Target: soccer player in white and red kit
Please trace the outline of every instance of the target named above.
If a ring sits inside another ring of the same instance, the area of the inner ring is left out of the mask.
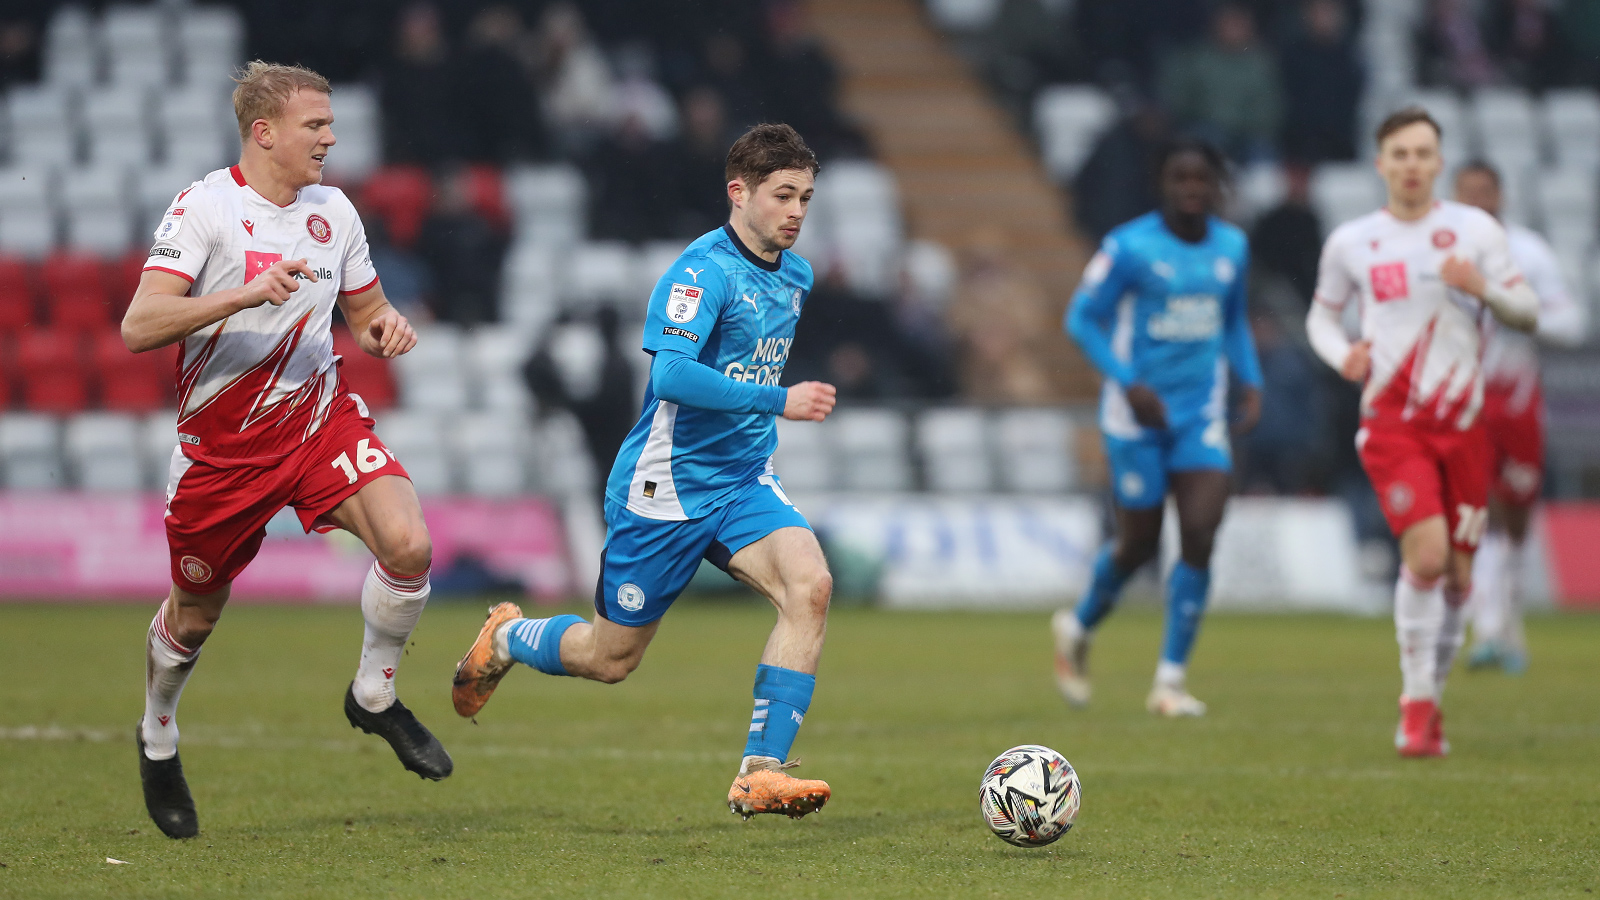
[[[1524,332],[1536,326],[1539,301],[1510,256],[1505,230],[1482,209],[1434,199],[1433,184],[1442,170],[1439,126],[1423,109],[1411,107],[1392,114],[1379,126],[1377,170],[1387,184],[1387,206],[1336,228],[1325,244],[1307,330],[1316,353],[1349,380],[1363,384],[1361,427],[1356,436],[1358,452],[1401,549],[1401,572],[1396,586],[1395,617],[1403,682],[1396,746],[1402,757],[1442,756],[1447,751],[1439,706],[1442,686],[1465,634],[1463,608],[1471,585],[1472,556],[1487,524],[1490,446],[1480,416],[1483,399],[1482,349],[1489,317]],[[1344,332],[1340,314],[1353,298],[1360,302],[1361,338],[1353,343]]]
[[[165,518],[173,583],[148,632],[146,709],[136,732],[147,811],[165,834],[176,839],[198,833],[197,815],[177,753],[176,708],[182,689],[229,596],[231,582],[257,554],[269,520],[285,506],[294,507],[306,531],[342,528],[357,534],[377,558],[360,596],[366,631],[358,669],[343,704],[351,725],[386,738],[407,769],[437,781],[451,773],[451,757],[395,696],[393,681],[405,644],[428,598],[431,544],[415,492],[404,469],[377,437],[365,403],[339,377],[339,359],[332,350],[331,315],[338,304],[362,351],[386,359],[408,352],[417,342],[412,326],[384,298],[358,214],[341,190],[320,185],[325,157],[334,143],[329,83],[308,69],[255,62],[243,70],[233,97],[243,145],[238,165],[211,173],[178,195],[159,226],[135,296],[122,324],[123,338],[135,353],[180,342],[178,444],[172,457]]]
[[[1472,668],[1499,665],[1508,673],[1519,674],[1527,667],[1520,594],[1525,544],[1533,505],[1541,492],[1544,470],[1544,411],[1538,355],[1539,343],[1571,347],[1583,342],[1588,318],[1583,304],[1568,292],[1554,251],[1536,231],[1514,224],[1506,224],[1510,253],[1539,299],[1538,329],[1533,336],[1491,325],[1483,359],[1485,385],[1483,419],[1492,448],[1489,526],[1474,560],[1471,612],[1474,645],[1467,661]],[[1455,177],[1456,200],[1479,208],[1499,219],[1502,202],[1501,180],[1497,169],[1479,160],[1460,167]]]

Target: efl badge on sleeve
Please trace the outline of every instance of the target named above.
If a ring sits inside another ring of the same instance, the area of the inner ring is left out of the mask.
[[[667,315],[671,321],[681,324],[688,323],[696,317],[704,289],[694,286],[689,286],[673,283],[667,301]]]
[[[168,211],[161,221],[154,233],[154,238],[157,242],[171,239],[179,233],[183,224],[183,219],[186,209],[182,207],[177,207]]]

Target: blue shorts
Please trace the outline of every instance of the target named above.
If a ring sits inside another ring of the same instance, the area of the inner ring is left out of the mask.
[[[1166,429],[1146,429],[1145,437],[1126,439],[1105,436],[1105,444],[1117,505],[1129,509],[1150,509],[1163,504],[1168,489],[1167,476],[1172,471],[1215,470],[1231,472],[1231,452],[1225,420],[1200,417],[1189,423]]]
[[[599,616],[618,624],[637,627],[659,620],[691,580],[704,558],[726,571],[733,554],[779,529],[789,527],[811,528],[804,516],[790,503],[775,475],[766,474],[753,479],[726,504],[703,518],[675,521],[643,517],[608,499],[605,508],[608,532],[601,562],[601,573],[594,602]]]

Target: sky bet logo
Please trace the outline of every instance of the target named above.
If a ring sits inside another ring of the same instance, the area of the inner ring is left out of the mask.
[[[728,365],[724,372],[726,376],[736,380],[764,385],[775,385],[779,383],[793,341],[793,337],[759,339],[754,352],[749,363],[734,362]]]

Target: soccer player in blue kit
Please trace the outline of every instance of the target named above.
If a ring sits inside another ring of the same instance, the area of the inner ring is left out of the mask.
[[[654,355],[641,417],[624,444],[608,479],[605,508],[608,529],[592,624],[573,614],[529,620],[510,602],[496,606],[455,673],[453,705],[462,717],[475,715],[516,661],[549,674],[618,683],[638,666],[664,615],[705,558],[767,597],[779,614],[756,671],[753,712],[742,762],[728,795],[729,808],[745,817],[774,812],[797,818],[820,808],[831,796],[826,782],[793,778],[785,761],[812,697],[833,583],[819,544],[802,514],[790,503],[773,471],[771,458],[777,442],[774,416],[820,422],[834,409],[836,389],[820,382],[779,385],[801,311],[813,284],[812,268],[791,251],[805,217],[819,164],[799,135],[787,124],[755,125],[732,145],[726,167],[730,222],[694,241],[660,279],[649,300],[642,348]]]
[[[1234,431],[1243,433],[1259,419],[1262,376],[1246,316],[1248,245],[1244,232],[1211,214],[1219,199],[1225,162],[1209,144],[1184,139],[1169,146],[1161,155],[1158,174],[1162,208],[1114,228],[1088,265],[1066,318],[1066,327],[1104,378],[1100,417],[1116,506],[1116,540],[1099,552],[1089,588],[1076,609],[1058,611],[1053,618],[1058,687],[1072,706],[1086,705],[1091,695],[1086,666],[1093,631],[1113,608],[1128,577],[1157,554],[1166,497],[1173,495],[1180,524],[1181,555],[1167,582],[1165,639],[1147,709],[1165,716],[1202,716],[1206,706],[1189,693],[1184,675],[1209,593],[1211,548],[1228,497],[1231,466],[1227,405],[1229,369],[1244,387]]]

